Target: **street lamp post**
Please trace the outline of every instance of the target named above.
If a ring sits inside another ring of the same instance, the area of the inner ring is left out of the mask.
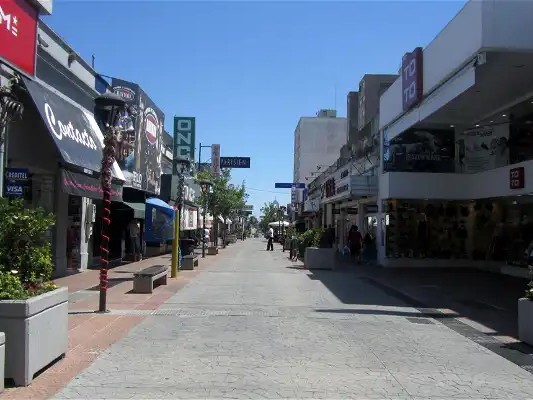
[[[199,183],[204,197],[204,201],[202,213],[203,220],[202,237],[202,258],[205,258],[205,253],[206,247],[205,236],[206,224],[205,226],[206,220],[206,211],[208,203],[207,198],[210,189],[211,183],[210,181],[204,180],[200,180]]]
[[[95,98],[95,103],[94,114],[97,121],[104,134],[104,143],[102,160],[101,165],[100,177],[103,196],[102,226],[100,234],[101,238],[100,247],[100,264],[99,312],[107,312],[107,298],[108,280],[107,276],[109,263],[109,243],[110,239],[109,228],[111,221],[111,194],[112,168],[115,161],[115,156],[117,135],[126,125],[125,123],[132,122],[128,113],[132,114],[135,112],[133,108],[127,110],[125,101],[120,97],[112,93],[106,93]]]
[[[282,206],[280,207],[281,213],[281,219],[280,223],[283,223],[282,230],[284,234],[285,229],[284,222],[285,224],[284,217],[286,209],[286,206]],[[285,238],[282,240],[284,240],[282,246],[283,252],[285,249]]]
[[[174,237],[172,250],[171,273],[171,278],[176,278],[179,270],[179,246],[180,228],[181,214],[183,199],[184,178],[184,174],[190,169],[191,163],[189,159],[178,156],[174,158],[175,167],[174,169],[179,175],[178,184],[175,203],[176,203],[176,207],[174,221]]]

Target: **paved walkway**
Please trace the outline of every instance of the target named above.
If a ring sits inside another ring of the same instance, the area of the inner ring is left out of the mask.
[[[208,267],[156,310],[114,310],[115,315],[148,315],[145,319],[66,386],[55,398],[61,399],[130,398],[160,399],[235,398],[338,398],[374,399],[522,399],[533,398],[533,376],[529,372],[405,303],[386,290],[355,274],[326,272],[329,285],[336,288],[335,294],[314,274],[298,268],[280,251],[264,252],[265,242],[258,240],[249,240],[226,249],[227,255]]]

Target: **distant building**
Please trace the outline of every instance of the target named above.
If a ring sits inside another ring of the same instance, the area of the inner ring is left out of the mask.
[[[338,157],[341,147],[346,143],[347,135],[347,118],[338,118],[336,110],[319,110],[316,117],[301,117],[295,130],[294,137],[294,165],[293,182],[310,183],[321,168],[325,168],[332,164]],[[291,203],[300,203],[303,201],[301,189],[297,191],[293,190]]]

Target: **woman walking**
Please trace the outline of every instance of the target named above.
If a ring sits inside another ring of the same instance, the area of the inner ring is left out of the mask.
[[[357,225],[352,225],[348,235],[348,240],[347,240],[350,250],[352,257],[356,258],[358,262],[361,262],[361,250],[362,246],[363,238],[361,234]]]

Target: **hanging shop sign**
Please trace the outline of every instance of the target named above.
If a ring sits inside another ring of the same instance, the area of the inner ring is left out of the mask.
[[[275,188],[284,189],[303,189],[305,188],[305,184],[303,183],[275,183]]]
[[[178,157],[186,158],[192,162],[194,161],[195,153],[195,117],[174,117],[174,160]],[[173,173],[177,174],[177,170]]]
[[[211,168],[213,175],[217,176],[220,175],[220,144],[213,144],[211,147]]]
[[[402,81],[402,100],[403,110],[406,111],[419,104],[423,96],[423,51],[421,47],[417,47],[413,52],[407,53],[403,56],[402,63],[401,77]]]
[[[38,11],[26,0],[2,0],[0,3],[0,61],[3,61],[17,70],[31,76],[35,75],[36,53],[36,46]]]
[[[384,172],[432,172],[447,173],[455,171],[455,131],[452,129],[443,129],[439,130],[431,129],[409,129],[389,141],[384,138],[384,147],[383,151],[384,167]]]
[[[525,186],[525,168],[523,167],[517,167],[515,168],[511,168],[509,172],[509,179],[510,189],[523,189]]]
[[[309,199],[304,202],[304,212],[318,212],[319,210],[319,203],[318,199]]]
[[[122,97],[126,103],[135,107],[138,113],[134,118],[134,129],[117,137],[116,159],[123,172],[126,181],[124,185],[156,194],[160,194],[160,178],[162,173],[161,160],[161,148],[164,120],[164,114],[144,91],[135,83],[113,78],[111,85],[114,93]]]
[[[509,123],[472,129],[457,133],[456,142],[456,172],[465,173],[475,173],[509,165],[510,156],[509,145]]]
[[[220,157],[220,168],[250,168],[251,162],[251,161],[250,157]]]
[[[10,197],[22,197],[29,180],[29,173],[28,169],[22,168],[7,168],[5,174],[4,188],[4,192],[5,196]]]

